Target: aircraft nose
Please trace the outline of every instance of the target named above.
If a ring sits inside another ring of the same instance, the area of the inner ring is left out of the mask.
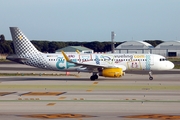
[[[170,69],[173,69],[174,67],[174,63],[173,63],[169,61],[168,65],[166,66]]]

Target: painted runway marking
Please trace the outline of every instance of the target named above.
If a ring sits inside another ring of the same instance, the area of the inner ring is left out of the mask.
[[[92,92],[94,90],[85,90],[88,92]]]
[[[29,93],[24,93],[20,95],[23,96],[56,96],[61,95],[67,92],[27,92]]]
[[[97,85],[98,83],[99,82],[94,82],[93,85]]]
[[[128,116],[124,116],[124,118],[131,118],[144,119],[154,119],[167,120],[173,120],[178,119],[179,120],[180,119],[180,115],[171,115],[157,114],[149,114],[145,115],[140,115]]]
[[[67,97],[60,97],[59,100],[63,100]]]
[[[18,100],[40,100],[40,98],[18,98]]]
[[[48,103],[47,106],[53,106],[57,103]]]
[[[86,100],[83,98],[75,98],[72,100]]]
[[[75,114],[65,113],[63,114],[41,114],[27,115],[20,115],[21,117],[36,118],[43,119],[43,118],[47,119],[51,119],[66,118],[80,118],[78,119],[84,118],[97,117],[97,116],[84,115],[80,114]]]
[[[3,96],[16,93],[17,92],[0,92],[0,96]]]

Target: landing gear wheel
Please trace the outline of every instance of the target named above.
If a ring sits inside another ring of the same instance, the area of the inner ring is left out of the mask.
[[[95,79],[98,79],[98,75],[97,74],[94,74],[90,77],[91,81],[97,80]]]
[[[91,81],[95,81],[95,76],[93,75],[90,77]]]
[[[98,79],[98,75],[92,75],[96,78],[94,79]]]
[[[153,80],[153,77],[149,77],[149,80]]]

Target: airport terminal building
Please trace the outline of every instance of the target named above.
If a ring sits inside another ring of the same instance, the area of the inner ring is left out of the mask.
[[[140,41],[128,41],[126,42],[125,42],[116,47],[115,50],[116,53],[148,53],[157,54],[167,57],[180,57],[180,41],[166,41],[160,44],[155,47],[154,47],[150,44],[146,42]]]

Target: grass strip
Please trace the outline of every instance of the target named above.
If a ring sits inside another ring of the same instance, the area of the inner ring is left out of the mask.
[[[45,89],[50,90],[64,90],[62,91],[71,90],[82,90],[86,91],[87,89],[98,90],[132,90],[130,91],[134,90],[145,91],[162,90],[169,90],[180,91],[180,86],[178,85],[150,85],[152,86],[146,85],[100,85],[96,86],[88,85],[45,85],[47,84],[41,85],[6,85],[0,84],[0,90],[5,90],[3,89],[10,90],[32,90],[30,89],[43,90]]]

